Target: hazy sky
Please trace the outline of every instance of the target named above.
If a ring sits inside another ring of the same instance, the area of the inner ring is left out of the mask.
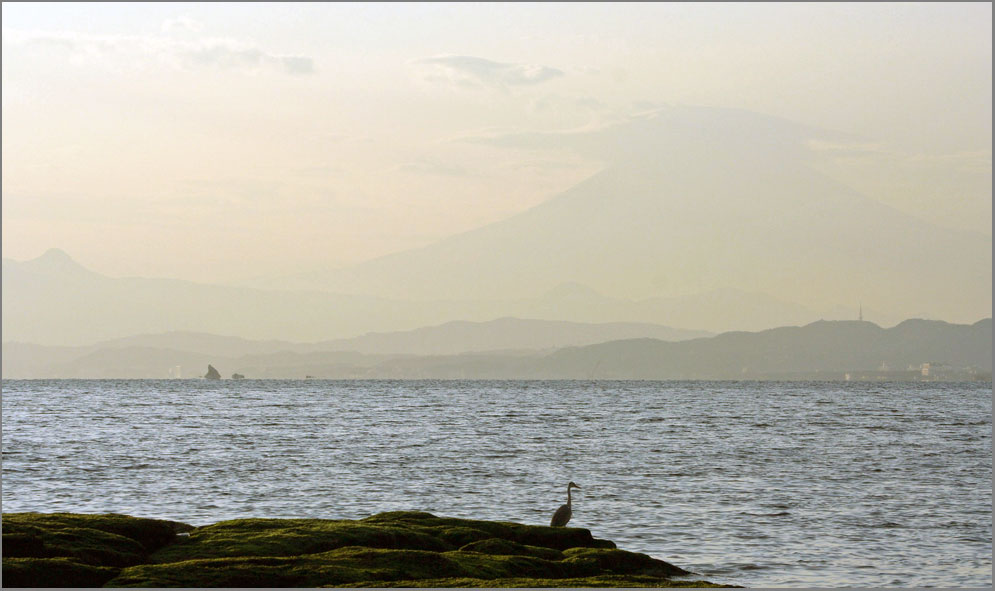
[[[568,144],[540,150],[464,142],[467,137],[506,132],[582,130],[609,125],[656,106],[672,104],[742,108],[846,134],[844,143],[815,145],[822,170],[883,203],[949,228],[991,236],[992,4],[53,4],[3,4],[3,257],[26,260],[57,246],[99,273],[225,281],[352,263],[421,245],[514,214],[559,193],[600,169],[602,163]]]

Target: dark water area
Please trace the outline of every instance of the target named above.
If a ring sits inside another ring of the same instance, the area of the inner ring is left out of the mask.
[[[519,382],[355,381],[60,380],[2,382],[2,511],[112,512],[205,524],[238,517],[361,518],[377,512],[415,509],[453,517],[545,524],[565,498],[568,481],[578,482],[571,526],[584,527],[624,548],[662,558],[714,581],[754,587],[924,586],[979,587],[992,586],[992,383]]]

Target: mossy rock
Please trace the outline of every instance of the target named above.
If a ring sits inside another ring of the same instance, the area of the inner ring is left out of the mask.
[[[64,558],[7,557],[5,544],[2,569],[3,587],[26,588],[34,587],[47,588],[86,587],[101,587],[114,577],[119,572],[118,568],[95,566]]]
[[[456,525],[457,526],[447,526],[435,527],[427,526],[418,528],[443,541],[450,549],[456,549],[465,545],[491,538],[491,533],[480,529]]]
[[[559,560],[553,560],[526,555],[496,555],[457,551],[446,553],[447,557],[460,564],[462,568],[461,576],[465,577],[490,579],[516,577],[539,578],[561,578],[571,576],[571,572],[566,564]]]
[[[660,577],[688,576],[689,572],[665,561],[656,559],[644,554],[615,549],[591,548],[573,548],[564,552],[564,561],[585,570],[589,569],[592,574],[600,573],[644,575]]]
[[[370,579],[424,578],[428,576],[457,576],[462,574],[458,565],[444,557],[441,553],[415,550],[392,550],[355,547],[347,547],[324,553],[289,557],[250,557],[203,559],[169,563],[133,566],[124,570],[107,585],[119,587],[315,587],[353,583]]]
[[[76,551],[88,546],[95,551],[102,547],[112,555],[127,554],[143,556],[173,541],[178,531],[189,530],[192,526],[169,521],[139,518],[116,514],[29,513],[3,513],[2,529],[5,540],[7,535],[13,534],[12,543],[22,551],[37,551],[37,541],[42,541],[48,554],[39,557],[74,556]],[[100,566],[100,562],[89,562]]]
[[[2,535],[2,550],[4,558],[23,557],[45,557],[48,553],[42,537],[42,532],[36,528],[31,528],[30,530],[26,529],[16,532],[10,532],[4,531]]]
[[[423,550],[438,552],[455,550],[470,544],[490,539],[500,539],[523,546],[540,547],[559,551],[576,547],[615,547],[611,542],[594,539],[588,530],[577,528],[558,528],[451,518],[440,518],[425,512],[393,512],[379,514],[359,521],[308,519],[237,519],[193,529],[188,537],[153,554],[150,562],[161,563],[199,559],[250,556],[295,556],[318,553],[349,546],[361,546],[373,548]]]
[[[426,550],[438,552],[453,549],[452,545],[427,533],[401,526],[368,524],[356,521],[309,519],[237,519],[193,529],[189,536],[153,554],[149,561],[156,563],[174,562],[197,559],[256,556],[294,556],[314,554],[349,546]]]
[[[564,575],[564,567],[557,562],[523,556],[498,556],[469,552],[439,552],[358,547],[344,547],[329,552],[289,557],[249,557],[204,559],[136,566],[124,569],[110,582],[109,586],[176,587],[308,587],[351,584],[366,581],[414,580],[432,578],[489,578],[517,576],[555,577]]]
[[[174,587],[197,588],[224,587],[297,587],[308,586],[302,573],[298,572],[299,559],[283,557],[250,557],[246,558],[226,558],[195,560],[163,564],[145,564],[125,568],[105,585],[109,587]]]
[[[321,584],[340,584],[368,580],[384,580],[419,579],[433,577],[454,577],[465,576],[472,570],[480,567],[471,560],[466,565],[452,552],[429,552],[417,550],[396,550],[353,547],[341,549],[318,556],[329,565],[333,564],[341,569],[338,575],[345,578],[326,582]]]
[[[661,578],[661,565],[672,566],[645,556],[617,550],[588,549],[592,554],[581,554],[561,560],[552,560],[526,555],[499,555],[468,551],[435,552],[419,550],[383,549],[353,546],[315,554],[281,557],[248,557],[204,559],[136,566],[124,569],[109,585],[114,586],[171,587],[306,587],[348,585],[374,581],[385,582],[452,578],[486,580],[508,579],[551,580],[588,578],[613,574],[643,575],[657,580]],[[600,562],[611,566],[611,571],[597,570]]]
[[[564,556],[561,551],[543,547],[526,545],[511,541],[498,538],[489,538],[484,540],[473,542],[462,547],[458,550],[465,552],[475,552],[498,555],[515,555],[532,556],[549,560],[561,560]]]
[[[139,564],[146,561],[150,552],[174,540],[176,530],[191,527],[171,522],[111,514],[94,515],[59,513],[12,513],[3,515],[2,528],[4,585],[19,587],[73,587],[100,586],[115,576],[122,567]]]
[[[122,567],[142,563],[147,555],[145,548],[139,542],[124,536],[95,529],[68,527],[53,531],[43,538],[48,556],[70,557],[84,564],[103,566]]]
[[[197,528],[183,524],[117,515],[34,514],[4,514],[4,582],[9,586],[267,587],[374,586],[485,587],[597,587],[698,586],[696,582],[671,580],[687,571],[646,555],[618,550],[611,541],[594,539],[588,530],[439,517],[423,512],[392,512],[357,520],[287,519],[237,519]],[[177,538],[176,531],[189,531]]]
[[[576,547],[615,547],[614,543],[604,540],[596,540],[588,529],[526,525],[510,522],[498,522],[439,517],[423,512],[388,512],[375,515],[361,520],[370,523],[389,523],[398,525],[403,524],[440,537],[452,536],[457,543],[457,547],[470,543],[490,538],[498,538],[513,541],[521,544],[563,550]],[[468,531],[483,532],[480,536],[469,535]],[[453,536],[453,532],[460,532],[459,536]]]

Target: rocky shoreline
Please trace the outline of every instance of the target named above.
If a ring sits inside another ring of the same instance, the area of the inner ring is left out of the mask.
[[[691,578],[693,574],[662,560],[616,548],[612,541],[595,539],[588,530],[439,517],[423,512],[390,512],[356,520],[292,519],[236,519],[200,527],[174,522],[113,514],[33,513],[3,513],[3,586],[8,587],[565,587],[723,587]]]

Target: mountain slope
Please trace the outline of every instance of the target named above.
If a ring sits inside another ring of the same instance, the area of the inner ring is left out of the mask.
[[[774,119],[739,111],[716,109],[672,108],[601,132],[587,143],[611,147],[599,155],[608,163],[603,171],[554,198],[515,216],[420,249],[394,254],[347,269],[282,279],[286,285],[421,299],[524,298],[566,282],[580,282],[600,291],[635,298],[727,288],[773,293],[784,299],[820,306],[862,301],[890,307],[899,316],[922,312],[959,321],[972,321],[991,313],[991,239],[984,236],[953,232],[891,209],[829,179],[806,164],[809,154],[803,144],[812,132]]]

